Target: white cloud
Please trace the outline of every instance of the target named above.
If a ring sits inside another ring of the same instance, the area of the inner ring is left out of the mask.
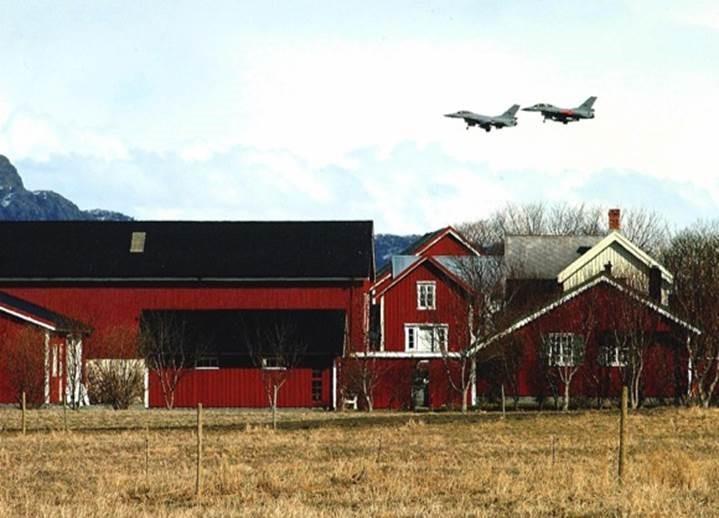
[[[139,217],[253,218],[374,217],[386,231],[416,231],[481,215],[509,201],[535,198],[579,201],[600,170],[624,171],[703,192],[719,204],[718,162],[713,141],[719,105],[714,99],[719,84],[716,69],[652,54],[634,42],[661,34],[671,46],[678,35],[664,31],[648,3],[617,27],[630,27],[633,34],[600,32],[592,19],[572,30],[605,37],[595,46],[549,30],[532,30],[530,24],[509,25],[506,36],[498,29],[440,36],[408,31],[368,39],[357,35],[264,37],[250,34],[207,34],[179,47],[173,44],[182,27],[173,27],[164,46],[136,55],[143,42],[157,43],[155,31],[150,38],[136,25],[138,44],[127,47],[110,40],[118,59],[108,62],[105,46],[73,65],[76,53],[56,48],[52,55],[63,60],[47,74],[52,88],[28,88],[35,101],[24,101],[22,85],[0,93],[0,151],[15,160],[84,163],[84,172],[58,186],[75,189],[69,181],[78,182],[78,202],[122,208]],[[441,115],[464,108],[491,115],[503,112],[509,105],[548,102],[572,107],[591,95],[597,95],[597,119],[566,125],[542,122],[537,114],[520,112],[519,126],[498,131],[465,130],[460,122]],[[716,7],[708,3],[671,11],[670,15],[683,23],[715,25]],[[605,55],[615,38],[622,39],[621,53]],[[38,80],[20,67],[20,77]],[[74,45],[85,45],[80,36],[73,37]],[[49,173],[31,184],[51,180]]]

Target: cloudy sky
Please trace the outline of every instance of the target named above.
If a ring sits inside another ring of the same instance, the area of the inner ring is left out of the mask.
[[[716,2],[628,1],[581,2],[401,1],[262,1],[44,2],[0,0],[0,152],[15,162],[29,189],[54,189],[84,208],[111,208],[141,219],[375,219],[377,232],[416,232],[484,216],[508,202],[551,201],[641,207],[660,211],[678,225],[715,216],[719,200],[719,65],[719,6]],[[575,107],[591,95],[597,95],[597,119],[571,124],[542,123],[539,114],[520,112],[519,126],[487,134],[441,115],[461,109],[497,115],[514,103],[525,105],[543,102]]]

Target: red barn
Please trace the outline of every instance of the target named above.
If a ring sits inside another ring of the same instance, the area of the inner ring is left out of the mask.
[[[401,254],[393,257],[388,265],[378,272],[377,280],[371,288],[372,342],[354,348],[353,358],[358,362],[371,362],[374,376],[374,407],[379,408],[415,408],[419,407],[440,408],[457,402],[461,395],[450,385],[447,369],[455,369],[453,362],[447,361],[457,350],[467,348],[469,338],[466,301],[467,287],[456,269],[457,258],[475,257],[480,255],[460,233],[450,226],[426,235]],[[442,349],[450,353],[443,356]]]
[[[362,340],[366,318],[366,294],[374,275],[372,223],[367,221],[321,222],[0,222],[0,233],[7,245],[0,257],[0,291],[9,302],[6,310],[0,305],[0,317],[12,318],[15,328],[27,324],[47,332],[36,347],[52,360],[52,342],[68,344],[85,359],[136,357],[137,352],[120,346],[115,338],[119,334],[138,336],[142,326],[165,317],[181,323],[183,348],[202,343],[202,353],[193,357],[193,365],[185,365],[175,395],[175,406],[267,406],[267,400],[256,356],[249,347],[254,339],[281,320],[291,326],[303,350],[280,395],[280,406],[333,407],[337,397],[337,360],[343,356],[346,343]],[[155,373],[149,376],[145,404],[162,407],[165,402]],[[61,373],[63,362],[55,370],[45,361],[45,384],[52,387],[54,372],[66,386],[71,384]],[[3,402],[13,399],[10,388],[0,393]],[[44,393],[46,402],[57,401],[54,391]],[[13,305],[27,310],[19,316],[11,314]],[[14,366],[4,365],[3,381]],[[78,387],[78,394],[67,394],[82,399],[84,387]],[[0,346],[4,350],[10,350],[8,337]],[[274,360],[261,357],[263,364]]]

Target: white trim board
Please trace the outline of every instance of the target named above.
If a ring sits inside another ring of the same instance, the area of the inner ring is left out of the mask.
[[[0,311],[4,312],[8,314],[16,317],[27,322],[29,322],[44,328],[51,331],[57,331],[57,328],[51,324],[38,320],[27,315],[10,309],[4,306],[0,305]]]

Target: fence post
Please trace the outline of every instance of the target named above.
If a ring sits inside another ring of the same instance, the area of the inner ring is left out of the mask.
[[[26,433],[26,395],[25,391],[22,392],[21,401],[21,405],[22,415],[21,422],[22,434],[25,435]]]
[[[145,480],[147,484],[149,477],[149,427],[150,426],[146,425],[145,430]]]
[[[626,456],[626,424],[627,418],[628,396],[628,389],[625,384],[622,388],[619,438],[619,448],[618,471],[619,480],[621,481],[624,475]]]
[[[501,387],[501,398],[502,418],[505,418],[506,414],[506,404],[505,391],[504,384],[502,384]]]
[[[556,436],[552,435],[552,444],[551,442],[552,450],[552,465],[554,465],[556,461],[556,440],[557,442]]]
[[[67,411],[67,398],[66,393],[63,397],[63,429],[66,434],[68,432]]]
[[[196,467],[196,486],[195,490],[196,496],[201,496],[201,474],[202,452],[202,404],[198,402],[197,409],[197,444]]]

